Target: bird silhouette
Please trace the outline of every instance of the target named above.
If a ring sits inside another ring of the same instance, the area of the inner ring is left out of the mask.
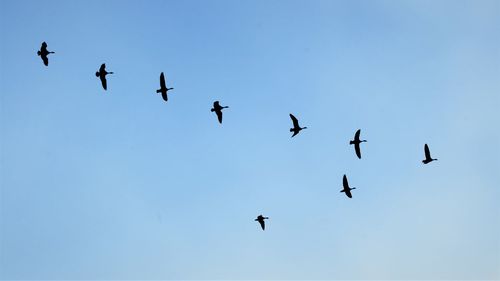
[[[297,119],[294,115],[290,114],[289,113],[291,120],[292,118],[293,126],[295,127],[291,128],[290,127],[290,132],[293,132],[293,135],[290,137],[293,137],[299,133],[302,129],[307,129],[307,127],[300,127]]]
[[[47,56],[50,54],[56,53],[47,50],[47,43],[45,42],[43,42],[39,51],[37,51],[37,55],[41,57],[45,66],[48,66],[49,61]]]
[[[160,79],[160,89],[156,90],[156,93],[161,93],[162,97],[165,100],[163,101],[168,101],[167,91],[175,89],[173,88],[167,88],[166,85],[164,74],[165,73],[161,72]]]
[[[227,106],[221,106],[219,103],[219,101],[215,101],[213,104],[213,109],[212,107],[211,112],[215,112],[218,118],[219,123],[222,123],[222,119],[223,115],[222,113],[222,109],[226,108],[230,108]]]
[[[439,160],[437,159],[435,159],[431,158],[431,156],[429,148],[427,144],[424,145],[425,158],[426,159],[422,160],[423,164],[427,164],[435,160]]]
[[[261,226],[262,230],[265,230],[265,221],[263,220],[268,219],[270,218],[266,217],[265,217],[261,215],[260,215],[254,220],[257,221],[258,221]]]
[[[350,141],[350,145],[354,144],[355,146],[355,151],[358,158],[361,159],[360,143],[362,142],[366,142],[366,140],[360,140],[360,129],[358,129],[355,134],[354,138],[355,139]]]
[[[113,74],[113,72],[107,72],[105,69],[106,66],[104,62],[100,67],[99,71],[98,71],[95,73],[96,77],[99,77],[101,81],[102,87],[105,89],[103,90],[107,90],[107,84],[106,75],[109,74]]]
[[[342,192],[346,192],[344,193],[348,196],[346,197],[352,198],[352,195],[350,191],[357,188],[354,187],[350,188],[348,182],[346,175],[344,173],[343,180],[343,190],[339,191]]]

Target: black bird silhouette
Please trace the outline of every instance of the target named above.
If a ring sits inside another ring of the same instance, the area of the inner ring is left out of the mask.
[[[427,144],[424,145],[425,158],[427,159],[422,160],[423,164],[427,164],[435,160],[439,160],[437,159],[435,159],[431,158],[431,156],[429,148]]]
[[[289,113],[291,120],[292,118],[293,126],[295,127],[291,128],[290,127],[290,132],[293,132],[293,135],[290,137],[293,137],[299,133],[302,129],[307,129],[307,127],[300,127],[297,119],[294,115],[290,114]]]
[[[357,189],[354,187],[350,188],[348,182],[346,175],[344,173],[343,180],[343,190],[339,191],[342,192],[346,192],[344,193],[348,196],[346,197],[352,198],[352,194],[351,194],[350,190]]]
[[[354,138],[355,139],[350,141],[350,145],[354,144],[355,146],[355,151],[358,158],[361,159],[360,143],[362,142],[366,142],[366,140],[360,140],[360,129],[358,129],[355,134]]]
[[[47,50],[47,43],[45,42],[43,42],[39,51],[37,51],[37,55],[41,57],[45,66],[48,66],[48,55],[51,54],[56,53]]]
[[[156,93],[161,93],[162,97],[165,101],[168,101],[167,91],[172,90],[175,88],[167,88],[166,85],[164,74],[165,73],[161,72],[160,79],[160,89],[156,90]]]
[[[258,221],[261,226],[262,230],[265,230],[265,221],[263,220],[268,219],[270,218],[266,217],[265,217],[261,215],[260,215],[254,220],[257,221]]]
[[[99,77],[101,81],[102,85],[102,87],[105,89],[103,90],[107,90],[107,84],[106,75],[109,74],[113,74],[113,72],[107,72],[105,69],[106,66],[104,62],[100,67],[99,71],[95,73],[96,77]]]
[[[218,118],[219,123],[222,123],[222,117],[223,117],[222,113],[222,109],[226,108],[230,108],[227,106],[221,106],[219,103],[219,101],[215,101],[213,104],[213,109],[212,107],[211,112],[215,112]]]

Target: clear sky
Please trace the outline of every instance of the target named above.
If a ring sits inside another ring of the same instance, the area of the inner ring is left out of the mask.
[[[253,0],[121,1],[0,1],[0,279],[459,279],[500,279],[500,1],[283,1]],[[108,91],[104,91],[94,74],[103,62],[116,74],[108,76]],[[361,129],[363,160],[358,160],[348,143],[357,129]],[[156,92],[162,71],[173,90],[166,104]],[[36,53],[44,40],[55,53],[46,68]],[[293,113],[307,129],[291,139],[289,113]],[[216,99],[227,106],[221,126],[210,109]],[[355,188],[352,200],[341,193],[343,173]],[[424,143],[428,143],[436,162],[422,165]],[[264,232],[253,219],[260,214],[270,217]]]

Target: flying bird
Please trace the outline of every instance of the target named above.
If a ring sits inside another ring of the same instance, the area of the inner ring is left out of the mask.
[[[293,126],[295,127],[291,128],[290,127],[290,132],[293,132],[293,135],[290,137],[293,137],[299,133],[302,129],[307,129],[307,127],[300,127],[297,119],[294,115],[290,114],[289,113],[291,120],[292,118]]]
[[[113,74],[113,72],[107,72],[105,69],[106,66],[104,62],[100,67],[99,71],[98,71],[95,73],[96,77],[99,77],[101,81],[102,87],[105,89],[103,90],[107,90],[107,84],[106,75],[109,74]]]
[[[45,42],[43,42],[39,51],[37,51],[37,55],[41,57],[45,66],[48,66],[48,55],[51,54],[56,53],[47,50],[47,43]]]
[[[167,91],[175,89],[173,88],[167,88],[166,85],[164,74],[165,73],[161,72],[160,79],[160,89],[156,90],[156,93],[161,93],[162,97],[165,100],[163,101],[168,101]]]
[[[270,218],[266,217],[265,217],[261,215],[260,215],[254,220],[257,221],[258,221],[261,226],[262,230],[265,230],[265,221],[263,220],[268,219]]]
[[[425,158],[426,159],[422,160],[423,164],[427,164],[435,160],[439,160],[437,159],[435,159],[431,158],[431,156],[429,148],[427,144],[424,145]]]
[[[352,195],[350,191],[357,188],[354,187],[350,188],[348,182],[346,175],[344,173],[343,180],[343,190],[339,191],[342,192],[346,192],[344,193],[348,196],[346,197],[352,198]]]
[[[355,134],[354,138],[355,139],[350,141],[350,145],[354,144],[355,146],[355,151],[358,158],[361,159],[360,143],[365,142],[367,141],[365,140],[360,140],[360,129],[358,129]]]
[[[221,106],[219,103],[219,101],[215,101],[213,104],[213,109],[212,107],[211,112],[215,112],[218,118],[219,123],[222,123],[222,109],[227,108],[229,107],[227,106]]]

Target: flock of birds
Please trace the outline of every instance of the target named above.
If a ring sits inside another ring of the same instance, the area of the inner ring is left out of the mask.
[[[173,88],[167,88],[164,74],[163,71],[160,75],[160,89],[156,90],[156,93],[161,93],[162,97],[165,102],[168,101],[168,91],[175,89]],[[350,141],[350,145],[354,145],[356,155],[361,160],[361,151],[360,144],[363,142],[368,142],[365,140],[361,140],[360,137],[361,130],[359,128],[354,135],[354,139]],[[114,73],[106,71],[106,65],[103,63],[95,74],[100,79],[103,89],[107,91],[107,84],[106,75]],[[48,56],[49,54],[53,54],[56,52],[48,51],[47,48],[47,43],[43,42],[40,49],[37,53],[41,58],[45,66],[49,65]],[[301,127],[298,120],[294,115],[290,114],[293,126],[289,131],[293,133],[291,137],[295,136],[308,127]],[[216,113],[219,123],[222,123],[222,110],[229,107],[227,106],[221,106],[219,101],[214,101],[211,111]],[[356,189],[355,187],[350,187],[348,181],[347,177],[344,173],[343,180],[343,188],[340,192],[345,193],[348,198],[352,198],[351,190]],[[424,149],[425,159],[421,161],[423,164],[427,164],[438,159],[432,158],[427,144],[425,144]],[[260,215],[254,220],[260,223],[262,230],[265,230],[265,220],[270,218]]]

